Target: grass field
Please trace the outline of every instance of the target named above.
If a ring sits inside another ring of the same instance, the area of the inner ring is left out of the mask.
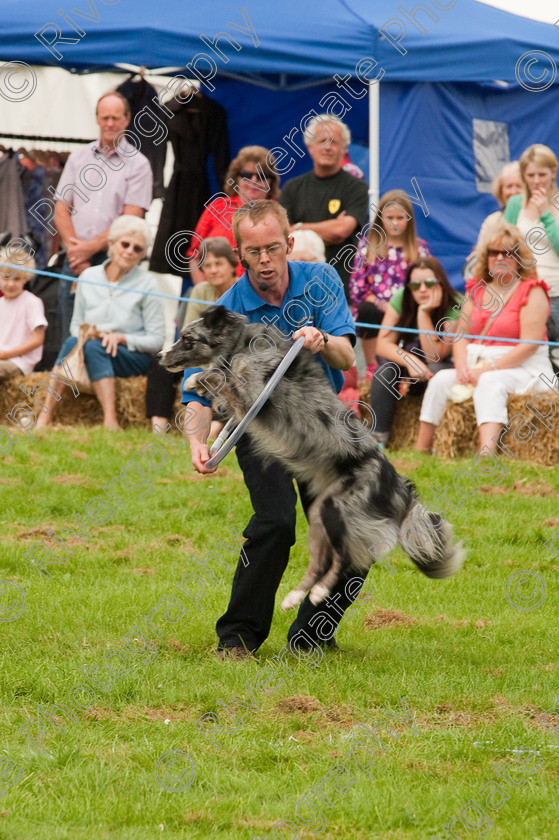
[[[279,658],[292,617],[277,607],[271,634],[254,662],[219,662],[215,656],[215,622],[226,606],[236,557],[234,529],[240,536],[252,509],[233,455],[215,477],[195,476],[186,451],[171,448],[167,461],[146,446],[154,440],[146,431],[116,433],[79,428],[53,430],[31,442],[21,438],[4,461],[0,479],[3,585],[0,595],[2,647],[1,777],[0,825],[0,840],[152,840],[156,838],[290,838],[425,840],[438,837],[553,840],[559,836],[558,767],[559,739],[537,717],[555,705],[558,693],[556,559],[544,544],[559,527],[559,470],[514,463],[498,487],[488,480],[449,517],[468,552],[462,573],[447,581],[428,581],[399,553],[394,562],[395,573],[378,565],[370,571],[364,595],[346,616],[337,637],[342,650],[306,661],[287,655]],[[425,501],[433,500],[432,485],[446,485],[469,461],[443,462],[408,451],[390,454],[399,469],[412,477]],[[278,595],[285,595],[306,567],[306,522],[300,514],[297,543]],[[202,573],[207,591],[192,585],[188,612],[179,606],[177,585],[188,573]],[[103,492],[108,505],[92,502],[87,510],[106,523],[91,525],[85,507]],[[513,587],[511,575],[523,569],[537,574]],[[379,727],[380,744],[370,740],[374,726]],[[151,615],[152,633],[141,620]],[[152,612],[162,602],[168,612]],[[88,529],[80,539],[79,521]]]

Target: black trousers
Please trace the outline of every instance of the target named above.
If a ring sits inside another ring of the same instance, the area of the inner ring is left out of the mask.
[[[148,371],[146,389],[146,418],[154,416],[172,418],[173,414],[173,408],[177,390],[177,384],[181,382],[184,372],[170,372],[160,365],[157,357],[152,357]]]
[[[379,433],[390,433],[399,399],[394,392],[402,378],[414,379],[414,374],[409,373],[408,369],[398,365],[394,362],[379,357],[377,367],[373,376],[370,394],[370,402],[375,414],[376,420],[375,431]],[[452,360],[426,365],[433,374],[441,370],[453,367]],[[410,385],[408,394],[419,395],[423,393],[427,386],[427,382],[418,382]],[[399,373],[391,386],[382,383],[383,373],[382,367],[386,364],[390,365],[390,371],[385,371],[386,382],[392,382],[392,369]]]
[[[357,321],[374,324],[381,324],[384,316],[384,312],[372,302],[368,301],[363,301],[358,308]],[[357,327],[356,332],[359,337],[364,339],[375,338],[378,336],[380,326],[371,328],[361,327]]]
[[[237,455],[255,512],[243,533],[246,539],[244,550],[248,565],[239,560],[233,580],[231,596],[227,611],[218,621],[216,626],[220,647],[243,646],[252,651],[258,649],[268,636],[272,621],[276,593],[289,559],[290,548],[295,542],[296,506],[297,497],[292,478],[277,461],[265,466],[261,458],[254,453],[250,440],[245,434],[237,444]],[[307,596],[301,604],[297,616],[288,632],[288,641],[297,636],[302,645],[321,643],[324,632],[316,634],[323,619],[312,620],[320,613],[325,613],[336,629],[342,614],[353,602],[359,590],[357,582],[351,596],[345,593],[345,583],[351,578],[359,578],[362,586],[366,577],[353,571],[339,580],[329,599],[316,606],[312,605]],[[301,500],[306,515],[313,500],[304,484],[298,484]]]

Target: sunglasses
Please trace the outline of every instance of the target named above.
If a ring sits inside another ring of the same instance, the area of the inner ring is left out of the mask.
[[[434,277],[433,277],[418,281],[410,281],[407,286],[413,291],[418,291],[422,285],[425,285],[429,290],[440,282]]]
[[[487,254],[488,257],[496,258],[499,256],[506,258],[512,256],[511,254],[504,250],[500,249],[488,249]]]
[[[249,180],[256,178],[260,181],[260,177],[259,173],[246,170],[240,170],[237,177],[243,178]],[[262,172],[265,178],[269,178],[272,177],[272,173],[262,170]]]
[[[125,240],[119,242],[120,247],[124,250],[131,248],[135,254],[139,254],[144,252],[144,248],[136,244],[132,244]]]

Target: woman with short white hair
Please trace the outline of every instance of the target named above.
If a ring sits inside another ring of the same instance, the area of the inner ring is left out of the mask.
[[[147,222],[135,216],[123,215],[112,223],[108,236],[108,259],[101,265],[86,269],[79,278],[70,330],[71,335],[63,344],[55,365],[59,365],[76,344],[81,324],[95,325],[101,336],[86,342],[83,348],[85,363],[95,394],[102,406],[105,428],[119,429],[115,404],[115,377],[129,377],[147,374],[151,357],[161,349],[165,335],[164,315],[161,300],[152,293],[158,293],[157,283],[150,274],[139,266],[151,243],[151,232]],[[49,390],[45,400],[47,411],[39,416],[38,427],[50,424],[57,399]],[[58,394],[62,393],[64,385],[53,380],[51,386]]]
[[[325,247],[322,238],[315,232],[309,229],[303,230],[295,230],[290,235],[294,242],[293,249],[288,256],[288,261],[299,261],[318,262],[322,263],[326,262]]]

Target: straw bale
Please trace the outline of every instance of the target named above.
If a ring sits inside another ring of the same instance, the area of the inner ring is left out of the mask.
[[[146,377],[115,378],[117,416],[122,427],[149,427],[145,414]],[[101,407],[95,395],[81,393],[75,398],[70,387],[66,387],[55,411],[54,423],[61,425],[81,424],[91,426],[102,424],[103,418]],[[19,389],[20,384],[30,391],[40,383],[49,383],[49,372],[40,372],[5,380],[0,391],[0,414],[3,418],[16,404],[23,403],[33,407],[32,399]],[[180,410],[180,394],[178,388],[173,413],[173,417]],[[39,401],[46,394],[43,389],[36,394]]]
[[[557,466],[559,462],[559,397],[551,391],[545,391],[546,396],[553,400],[556,406],[556,413],[548,422],[553,428],[548,430],[531,410],[526,408],[532,398],[531,394],[510,396],[508,402],[508,413],[509,419],[520,413],[529,421],[533,422],[533,429],[523,432],[531,439],[522,441],[512,430],[502,436],[501,441],[513,454],[513,459],[523,460],[547,466]],[[446,411],[434,438],[434,451],[437,456],[449,459],[474,455],[479,449],[479,437],[472,398],[460,404],[447,403]],[[417,436],[422,396],[408,395],[398,403],[389,441],[389,448],[398,449],[413,446]],[[364,380],[359,383],[362,402],[370,403],[370,383]],[[519,426],[524,421],[517,421]]]

